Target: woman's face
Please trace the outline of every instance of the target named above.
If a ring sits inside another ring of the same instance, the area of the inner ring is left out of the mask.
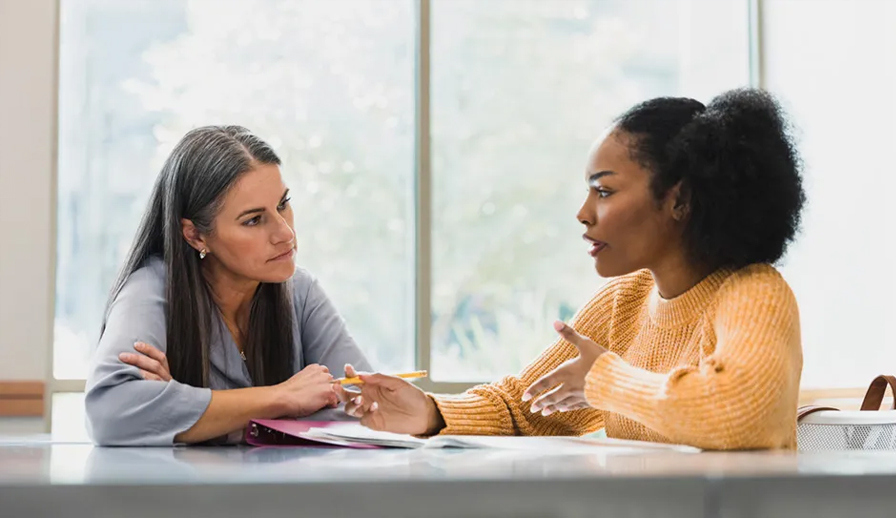
[[[654,197],[650,187],[652,173],[634,159],[630,151],[631,136],[617,130],[610,130],[605,136],[597,140],[589,153],[585,176],[588,194],[576,217],[587,227],[583,238],[590,243],[589,255],[593,256],[597,273],[603,277],[614,277],[645,268],[655,268],[659,260],[681,244],[681,224],[673,216],[677,189],[672,189],[665,199],[658,202]]]
[[[225,195],[222,206],[214,221],[212,234],[204,237],[209,254],[205,260],[218,263],[235,276],[258,282],[278,283],[287,281],[295,272],[294,254],[296,245],[292,209],[289,203],[288,191],[282,179],[279,166],[272,164],[259,164],[243,175]]]

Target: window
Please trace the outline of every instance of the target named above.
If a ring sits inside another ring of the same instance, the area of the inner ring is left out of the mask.
[[[162,162],[177,140],[191,127],[224,123],[245,125],[271,143],[281,156],[294,207],[300,264],[318,277],[346,319],[353,334],[375,364],[389,371],[413,367],[413,235],[414,9],[410,0],[289,1],[151,0],[124,2],[113,0],[80,0],[61,2],[61,41],[57,291],[54,373],[58,379],[84,378],[89,355],[97,341],[107,294],[126,253]]]
[[[896,140],[896,101],[893,97],[896,87],[896,4],[888,0],[803,2],[799,0],[769,0],[765,2],[763,24],[766,86],[781,98],[795,122],[804,159],[806,189],[809,202],[803,218],[803,231],[792,249],[783,270],[800,303],[804,360],[802,388],[836,388],[865,387],[877,374],[892,373],[896,364],[896,335],[892,326],[896,313],[890,269],[896,260],[896,244],[891,237],[895,214],[891,195],[896,184],[889,154]]]
[[[301,265],[320,278],[360,344],[382,370],[405,370],[415,366],[415,307],[430,307],[431,372],[435,382],[478,382],[517,370],[555,339],[550,321],[570,317],[600,285],[585,251],[575,213],[584,192],[583,165],[589,145],[614,116],[638,100],[657,95],[690,95],[705,100],[721,90],[749,83],[750,59],[748,1],[678,0],[635,2],[620,0],[342,0],[338,2],[221,0],[66,0],[61,3],[59,117],[58,240],[54,372],[56,379],[82,379],[101,324],[106,297],[131,241],[155,176],[170,148],[190,127],[234,122],[251,128],[279,150],[293,195]],[[430,106],[432,204],[419,209],[430,214],[430,298],[415,306],[415,208],[416,104]],[[419,98],[415,30],[431,34],[421,52],[430,65],[430,88]]]
[[[432,6],[432,127],[433,212],[432,238],[432,377],[437,381],[482,381],[517,372],[556,339],[551,321],[569,318],[602,285],[579,237],[584,230],[574,217],[585,193],[584,168],[588,147],[614,117],[639,100],[661,95],[691,95],[705,100],[723,90],[748,84],[750,65],[747,4],[743,2],[689,1],[632,2],[628,1],[434,0]]]

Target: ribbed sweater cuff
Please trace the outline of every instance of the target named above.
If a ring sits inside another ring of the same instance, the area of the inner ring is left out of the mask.
[[[592,407],[620,414],[640,422],[653,422],[658,412],[660,400],[668,375],[649,372],[632,366],[615,353],[606,352],[596,360],[586,378],[585,394],[588,402]]]
[[[501,408],[504,404],[498,404],[487,396],[469,392],[458,395],[429,395],[435,402],[446,424],[445,428],[440,431],[439,435],[513,435],[514,428],[508,412]]]

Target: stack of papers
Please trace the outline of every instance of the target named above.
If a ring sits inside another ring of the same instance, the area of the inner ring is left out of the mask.
[[[302,438],[322,443],[343,446],[365,445],[382,447],[415,449],[420,448],[446,448],[522,450],[548,452],[573,451],[582,452],[611,449],[615,452],[625,452],[640,453],[654,451],[671,451],[687,453],[695,453],[701,450],[689,446],[605,438],[541,436],[483,436],[449,435],[436,436],[426,439],[408,435],[374,431],[357,424],[347,424],[321,428],[312,428],[300,434]]]

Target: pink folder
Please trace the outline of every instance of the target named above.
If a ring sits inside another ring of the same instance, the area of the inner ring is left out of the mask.
[[[363,444],[348,444],[336,445],[322,442],[302,435],[312,428],[323,428],[340,425],[345,425],[345,421],[303,421],[287,419],[256,419],[249,422],[245,435],[246,442],[250,445],[255,446],[331,447],[344,447],[362,449],[376,449],[380,447]]]

